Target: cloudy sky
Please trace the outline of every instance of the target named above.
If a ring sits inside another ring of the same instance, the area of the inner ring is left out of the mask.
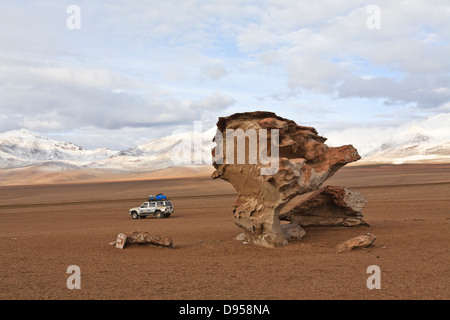
[[[428,124],[431,129],[441,128],[436,134],[450,134],[450,2],[446,0],[409,1],[257,0],[198,1],[193,0],[109,1],[1,0],[0,5],[1,18],[0,39],[0,132],[23,128],[62,140],[71,141],[86,148],[107,147],[117,150],[128,148],[152,139],[170,134],[178,129],[193,129],[194,121],[202,121],[204,130],[211,128],[219,117],[237,112],[267,110],[305,125],[314,126],[333,143],[342,144],[352,143],[366,150],[396,130],[416,124]],[[79,11],[73,11],[71,5],[76,5]]]

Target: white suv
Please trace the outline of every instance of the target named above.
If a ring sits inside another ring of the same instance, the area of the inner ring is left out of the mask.
[[[140,207],[130,208],[129,213],[133,219],[144,218],[150,215],[154,215],[157,218],[168,218],[174,212],[174,208],[170,200],[163,200],[159,201],[147,201],[143,203]]]

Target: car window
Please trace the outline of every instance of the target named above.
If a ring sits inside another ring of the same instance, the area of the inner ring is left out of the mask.
[[[158,207],[165,206],[164,202],[162,201],[158,201],[157,204]]]
[[[149,205],[151,207],[155,207],[156,206],[156,202],[150,202]]]
[[[171,201],[166,201],[166,205],[168,206],[172,206],[172,205]]]
[[[144,202],[141,206],[141,208],[147,208],[148,207],[148,203],[146,202],[145,204]]]

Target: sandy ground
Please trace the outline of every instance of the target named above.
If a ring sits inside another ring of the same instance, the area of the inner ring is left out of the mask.
[[[4,186],[9,185],[22,185],[53,184],[70,183],[76,181],[77,183],[84,182],[94,182],[125,181],[148,180],[165,178],[184,177],[194,177],[210,175],[215,169],[210,165],[201,165],[203,166],[181,167],[174,167],[156,171],[133,173],[126,173],[113,170],[103,169],[82,169],[61,171],[57,170],[56,171],[46,170],[38,167],[30,167],[7,169],[0,169],[0,185]]]
[[[449,299],[450,272],[449,255],[450,193],[450,164],[385,166],[345,167],[328,181],[328,185],[345,185],[361,192],[369,201],[363,213],[370,227],[346,228],[309,228],[304,239],[280,248],[264,248],[234,240],[240,231],[233,223],[231,211],[235,195],[234,189],[224,181],[212,180],[206,176],[160,180],[18,186],[0,186],[0,299],[215,299],[265,299],[288,300],[311,299]],[[127,209],[141,204],[149,194],[163,192],[173,199],[177,211],[168,219],[151,218],[131,220]],[[133,245],[121,250],[108,245],[119,233],[137,230],[172,238],[175,248]],[[339,242],[370,231],[378,237],[373,247],[337,254],[334,248]],[[69,265],[78,265],[81,271],[81,290],[69,290],[65,284],[69,275],[66,271]],[[366,285],[369,265],[378,265],[381,271],[381,289],[369,290]]]

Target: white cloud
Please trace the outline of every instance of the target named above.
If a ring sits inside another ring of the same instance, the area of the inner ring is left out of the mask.
[[[101,89],[110,89],[114,88],[127,89],[142,89],[143,85],[137,81],[129,77],[122,76],[110,70],[96,67],[90,69],[68,66],[63,66],[55,64],[31,64],[24,61],[11,63],[11,61],[0,61],[0,81],[9,82],[13,84],[27,84],[36,85],[39,83],[51,83],[60,86],[64,85],[79,86]]]
[[[218,80],[222,78],[227,75],[228,72],[222,63],[218,63],[214,64],[210,64],[203,67],[201,71],[205,75],[209,78],[213,80]]]
[[[328,61],[322,60],[312,57],[295,57],[292,61],[288,68],[289,83],[290,89],[303,88],[313,90],[322,93],[333,93],[336,85],[341,81],[345,79],[346,72],[340,66]]]
[[[198,101],[193,102],[190,106],[194,109],[215,110],[223,110],[235,103],[235,101],[232,97],[225,96],[219,93],[214,93],[210,96],[202,99]]]
[[[295,106],[305,106],[300,120],[314,126],[313,120],[324,128],[357,126],[367,118],[378,117],[371,139],[384,130],[375,129],[390,121],[398,125],[427,114],[448,112],[450,97],[450,23],[448,17],[450,5],[446,0],[419,1],[353,0],[342,2],[331,0],[201,1],[137,1],[119,2],[78,0],[81,10],[82,30],[67,30],[66,23],[68,3],[43,0],[38,2],[0,2],[0,12],[5,12],[0,33],[0,132],[25,126],[31,129],[52,131],[73,130],[90,127],[89,133],[101,140],[99,132],[113,136],[112,131],[122,132],[116,136],[126,140],[124,135],[149,129],[156,134],[162,133],[161,127],[175,129],[192,120],[214,121],[226,112],[265,109],[284,115],[296,114]],[[378,5],[381,11],[381,30],[369,30],[366,25],[368,5]],[[364,104],[360,107],[353,105],[355,101]]]
[[[197,98],[181,99],[169,96],[165,93],[161,94],[160,88],[138,80],[103,69],[85,69],[72,67],[48,66],[7,65],[3,63],[0,67],[0,84],[0,104],[3,114],[11,117],[10,124],[5,128],[10,129],[15,120],[15,126],[41,131],[70,130],[80,127],[91,125],[99,128],[116,129],[126,127],[143,127],[167,125],[175,125],[201,117],[202,110],[218,110],[225,109],[234,102],[233,98],[217,93]]]
[[[288,85],[293,89],[305,89],[330,94],[336,91],[343,98],[353,96],[357,97],[382,98],[392,102],[416,102],[420,107],[436,108],[450,97],[435,94],[434,87],[448,87],[450,68],[450,43],[441,39],[449,39],[450,24],[447,13],[450,7],[448,2],[435,0],[428,2],[420,1],[398,2],[376,1],[381,11],[381,30],[369,30],[365,24],[369,16],[365,8],[373,2],[348,1],[344,4],[331,1],[280,1],[272,2],[270,7],[260,15],[260,19],[242,29],[238,41],[245,50],[257,52],[263,63],[267,63],[267,55],[272,56],[275,48],[276,56],[284,63],[288,77]],[[368,68],[383,75],[364,74],[360,77],[360,73]]]

